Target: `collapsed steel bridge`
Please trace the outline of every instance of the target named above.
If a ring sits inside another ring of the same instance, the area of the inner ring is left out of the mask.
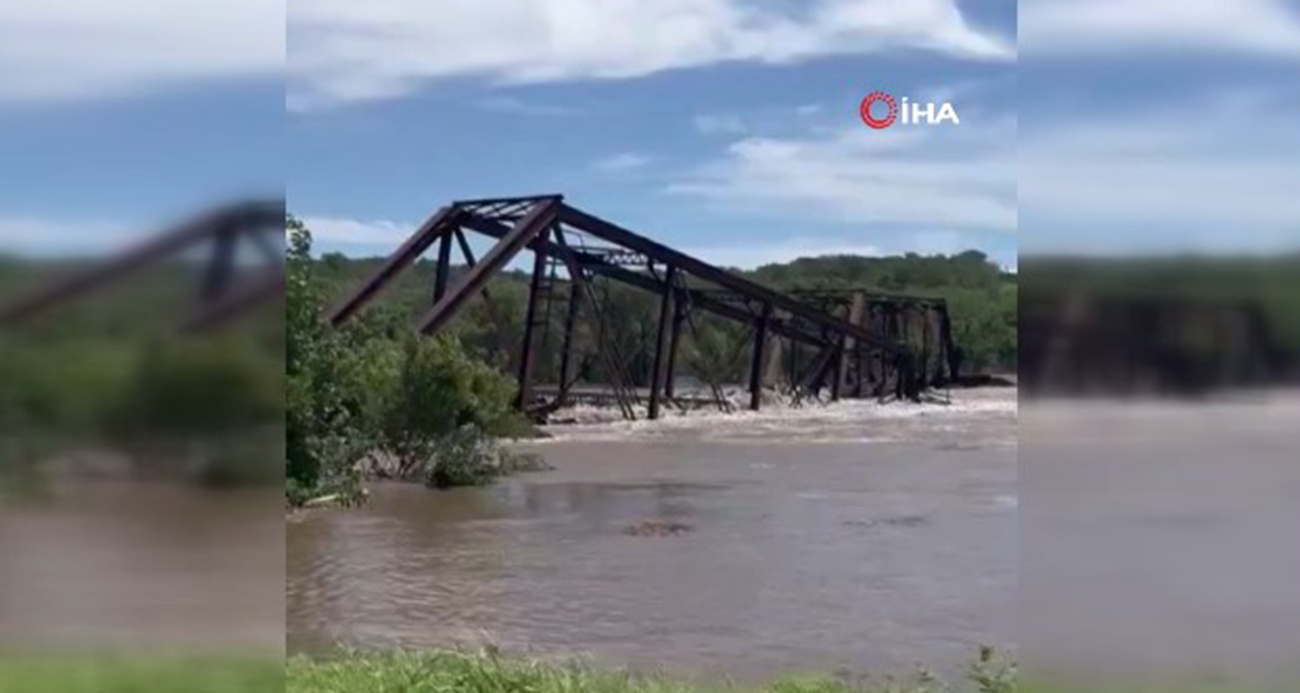
[[[195,294],[172,327],[182,332],[200,332],[216,328],[260,306],[283,298],[285,287],[283,232],[285,205],[282,199],[249,199],[222,205],[192,216],[109,256],[73,266],[72,270],[11,299],[0,301],[0,328],[10,328],[55,311],[64,306],[98,294],[139,274],[173,261],[200,269]]]
[[[919,399],[924,389],[936,381],[925,373],[917,351],[867,309],[865,299],[841,312],[817,304],[827,298],[780,293],[568,205],[560,195],[457,201],[438,210],[359,286],[331,309],[327,318],[336,326],[349,319],[437,242],[431,306],[417,321],[418,333],[437,334],[477,294],[491,300],[485,285],[526,248],[533,254],[517,377],[516,407],[541,418],[564,405],[577,393],[573,353],[576,329],[585,311],[606,376],[605,392],[631,420],[644,397],[648,419],[658,418],[665,403],[681,404],[675,386],[679,344],[684,329],[697,330],[697,316],[710,315],[733,321],[749,328],[748,390],[750,410],[761,407],[765,370],[773,349],[783,338],[792,350],[814,354],[789,381],[793,392],[800,396],[829,389],[832,400],[845,396]],[[594,287],[598,279],[644,290],[659,298],[649,387],[639,387],[629,376],[619,346],[607,336],[605,307]],[[564,310],[557,385],[546,389],[533,383],[538,352],[557,300]],[[467,238],[467,230],[495,239],[495,244],[477,259]],[[713,401],[723,410],[731,409],[718,381],[708,382]],[[467,269],[452,279],[452,248],[458,248]],[[890,297],[878,297],[873,305],[885,305]]]

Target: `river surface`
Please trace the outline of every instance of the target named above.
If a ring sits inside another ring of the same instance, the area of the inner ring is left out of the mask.
[[[284,497],[280,488],[215,491],[184,484],[78,478],[57,478],[29,495],[0,498],[0,650],[63,649],[174,651],[213,650],[279,656],[284,649]]]
[[[683,675],[761,678],[792,670],[899,671],[920,662],[943,671],[956,671],[980,644],[1011,644],[1016,602],[1016,397],[1013,389],[957,391],[952,405],[860,402],[729,415],[699,414],[653,422],[570,425],[553,429],[554,438],[527,446],[542,452],[555,470],[517,476],[487,488],[438,491],[398,484],[375,486],[370,503],[357,511],[313,513],[287,527],[287,626],[290,651],[325,652],[341,647],[379,648],[490,644],[548,655],[581,655],[603,663],[659,668]],[[648,536],[630,530],[646,521],[679,523],[680,532]]]
[[[1226,394],[1210,401],[1027,401],[1022,405],[1020,429],[1020,585],[1022,656],[1032,674],[1073,678],[1158,679],[1208,678],[1241,683],[1239,690],[1300,691],[1300,508],[1300,390]]]

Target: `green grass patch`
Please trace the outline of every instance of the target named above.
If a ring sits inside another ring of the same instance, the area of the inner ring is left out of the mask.
[[[959,687],[946,685],[924,671],[897,679],[851,680],[830,676],[802,676],[785,678],[763,686],[682,681],[659,675],[597,668],[581,663],[499,656],[493,650],[476,653],[456,651],[400,652],[354,653],[330,659],[291,658],[287,668],[287,692],[292,693],[936,693],[965,690],[987,693],[1010,693],[1014,692],[1014,668],[989,659],[972,664],[969,680]]]
[[[124,656],[63,657],[46,655],[24,656],[0,655],[0,693],[279,693],[285,689],[284,663],[278,659],[237,659],[214,657],[141,658]]]

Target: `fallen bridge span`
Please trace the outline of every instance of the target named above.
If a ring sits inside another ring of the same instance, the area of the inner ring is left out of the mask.
[[[486,285],[526,249],[533,254],[519,349],[516,406],[539,417],[567,404],[581,374],[575,366],[576,333],[585,326],[600,365],[601,384],[626,417],[635,419],[644,399],[646,417],[657,418],[666,404],[674,404],[680,346],[684,333],[698,333],[703,318],[727,320],[746,328],[749,365],[744,371],[750,409],[759,409],[773,354],[783,342],[793,355],[808,354],[785,382],[798,398],[828,390],[832,399],[848,396],[919,399],[923,390],[937,381],[918,349],[867,310],[835,310],[822,298],[777,291],[568,205],[560,195],[457,201],[438,210],[358,286],[329,310],[328,320],[336,326],[351,318],[427,251],[437,245],[430,305],[414,326],[422,334],[438,334],[476,295],[492,300]],[[638,382],[629,374],[626,347],[610,336],[611,309],[599,287],[612,283],[646,292],[656,299],[652,344],[653,362],[646,382]],[[540,354],[558,359],[556,384],[548,387],[534,383]],[[719,408],[730,409],[719,374],[696,371]],[[476,258],[466,232],[484,235],[495,241],[486,252]],[[452,254],[458,250],[464,267],[453,277]],[[546,348],[554,331],[558,331],[559,350]]]

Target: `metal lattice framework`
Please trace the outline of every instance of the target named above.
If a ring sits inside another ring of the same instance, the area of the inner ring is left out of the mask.
[[[202,269],[196,293],[176,327],[183,331],[200,331],[220,325],[266,302],[283,296],[285,285],[283,238],[285,214],[284,200],[246,200],[215,208],[176,224],[119,253],[81,267],[8,302],[0,303],[0,327],[11,327],[75,301],[104,291],[113,285],[160,263],[182,260]]]
[[[802,390],[821,390],[828,382],[834,399],[844,393],[918,399],[927,382],[917,368],[917,352],[902,340],[866,323],[862,311],[842,316],[795,295],[775,291],[566,204],[560,195],[457,201],[438,210],[369,277],[333,307],[327,317],[335,326],[349,319],[427,250],[438,244],[431,306],[418,320],[416,328],[422,334],[437,333],[525,248],[534,254],[519,361],[517,407],[539,414],[562,406],[573,393],[572,360],[575,327],[586,306],[609,377],[608,389],[625,416],[632,419],[642,394],[627,375],[617,344],[603,337],[604,307],[592,284],[598,278],[641,289],[660,298],[647,409],[649,418],[658,418],[663,402],[677,400],[673,385],[679,339],[684,326],[693,328],[696,314],[705,313],[746,324],[751,331],[748,383],[750,409],[760,408],[765,364],[772,343],[785,339],[817,354],[795,383]],[[550,394],[532,383],[540,327],[546,325],[558,292],[557,267],[565,269],[568,281],[558,383]],[[476,259],[465,235],[471,230],[497,241],[483,256]],[[468,269],[451,282],[451,252],[457,246]],[[879,366],[871,374],[848,363],[870,358]],[[709,383],[718,406],[727,409],[718,384]],[[873,378],[871,388],[857,381],[848,389],[842,387],[849,379]]]

